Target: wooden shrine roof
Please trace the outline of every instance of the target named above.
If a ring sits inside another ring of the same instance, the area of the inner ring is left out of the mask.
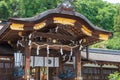
[[[74,11],[74,9],[71,5],[70,3],[62,3],[61,5],[54,9],[49,10],[39,14],[33,17],[29,18],[10,18],[7,23],[0,31],[0,42],[8,41],[15,42],[22,38],[20,37],[23,36],[27,36],[31,34],[29,33],[34,33],[34,36],[31,36],[37,38],[37,37],[50,38],[55,39],[60,41],[60,43],[64,45],[64,44],[71,45],[69,44],[74,43],[77,45],[82,44],[82,46],[87,46],[95,43],[102,40],[108,40],[111,36],[112,38],[112,32],[107,31],[99,28],[93,25],[86,17],[79,13]],[[70,5],[69,8],[68,6],[63,4],[68,4]],[[80,43],[81,39],[83,41]]]

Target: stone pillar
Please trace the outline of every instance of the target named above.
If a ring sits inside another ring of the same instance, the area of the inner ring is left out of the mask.
[[[30,46],[26,46],[25,49],[25,76],[24,74],[25,80],[30,80],[30,59],[31,51],[31,47]]]

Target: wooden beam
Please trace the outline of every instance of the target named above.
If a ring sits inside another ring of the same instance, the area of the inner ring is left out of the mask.
[[[62,35],[58,33],[45,33],[39,32],[35,32],[34,34],[33,32],[32,39],[39,37],[45,38],[49,38],[61,40],[68,40],[68,41],[72,40],[76,40],[77,38],[73,36],[63,35]]]

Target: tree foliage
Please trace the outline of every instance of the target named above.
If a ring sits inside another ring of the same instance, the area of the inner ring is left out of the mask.
[[[9,16],[9,11],[8,6],[5,1],[0,1],[0,19],[7,19]]]
[[[115,36],[120,37],[120,5],[119,3],[116,7],[117,10],[114,18],[114,30]]]
[[[108,41],[107,48],[110,49],[115,49],[120,50],[120,4],[118,5],[116,5],[116,10],[117,8],[116,13],[114,19],[114,37],[110,40]]]
[[[31,17],[46,10],[51,9],[57,7],[58,3],[62,0],[1,0],[0,3],[0,15],[2,15],[0,18],[1,19],[8,19],[10,17]]]
[[[101,0],[77,0],[76,4],[75,2],[75,6],[77,10],[77,11],[81,13],[85,16],[93,23],[97,26],[102,28],[108,30],[112,31],[113,30],[114,20],[113,18],[116,10],[114,6],[115,5],[113,5],[109,3],[104,2]]]
[[[21,17],[30,17],[42,12],[46,10],[51,9],[57,7],[57,5],[60,0],[20,0],[20,11]]]
[[[118,72],[113,72],[115,73],[111,74],[108,76],[109,80],[120,80],[120,73]]]

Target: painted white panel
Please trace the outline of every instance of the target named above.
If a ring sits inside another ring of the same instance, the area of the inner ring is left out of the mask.
[[[18,67],[22,65],[22,53],[14,53],[14,57],[15,61],[14,60],[15,64],[15,67]]]
[[[48,67],[46,66],[50,67],[53,67],[54,65],[54,58],[52,57],[45,57],[45,66]]]
[[[46,66],[51,67],[59,67],[59,58],[57,57],[43,57],[35,56],[31,56],[31,62],[30,63],[31,67],[37,66],[44,67],[48,67]]]
[[[43,61],[45,60],[43,59],[45,58],[36,56],[35,59],[35,66],[44,66],[44,62]]]
[[[30,59],[30,66],[33,67],[34,67],[34,63],[33,59],[34,61],[34,56],[31,56]]]
[[[59,58],[57,57],[55,57],[54,61],[55,59],[55,67],[59,67]]]

